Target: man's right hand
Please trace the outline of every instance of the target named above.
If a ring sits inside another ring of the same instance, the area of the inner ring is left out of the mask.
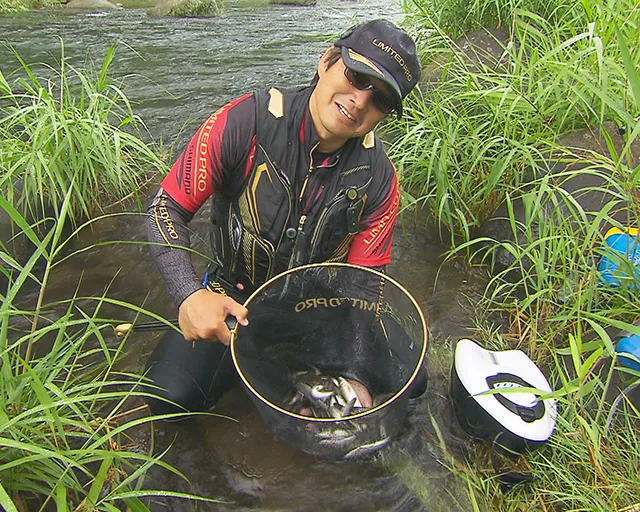
[[[179,306],[178,319],[180,327],[186,340],[191,341],[219,341],[226,345],[230,343],[231,334],[225,322],[226,316],[233,315],[241,325],[248,325],[247,316],[248,312],[246,308],[228,296],[222,295],[203,288],[188,296]]]

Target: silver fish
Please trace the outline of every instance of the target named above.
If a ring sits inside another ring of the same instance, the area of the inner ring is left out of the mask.
[[[363,406],[356,393],[352,385],[348,382],[349,381],[340,375],[337,379],[339,389],[344,399],[348,403],[352,403],[352,407],[362,408]]]
[[[346,378],[341,376],[335,377],[324,374],[317,368],[311,366],[311,370],[306,371],[295,374],[293,380],[294,394],[285,402],[289,410],[298,413],[306,409],[315,417],[341,419],[365,410],[362,405],[353,387]]]
[[[361,445],[349,451],[343,458],[346,460],[355,458],[363,456],[374,452],[384,447],[391,441],[391,437],[384,437],[382,439]]]
[[[323,374],[316,368],[312,366],[312,370],[296,373],[293,378],[293,393],[285,402],[286,407],[292,411],[298,413],[304,409],[309,409],[315,417],[328,417],[330,402],[339,390],[338,387],[331,377]]]
[[[332,418],[339,419],[349,416],[354,405],[355,401],[345,402],[344,398],[343,398],[336,394],[331,399],[328,406],[327,411]]]
[[[326,428],[317,433],[317,441],[319,445],[340,448],[344,447],[356,441],[357,435],[357,429],[331,428]]]
[[[298,392],[310,399],[319,401],[323,401],[328,399],[335,395],[337,389],[333,384],[331,380],[321,376],[320,378],[312,380],[297,380],[294,384],[294,386]]]

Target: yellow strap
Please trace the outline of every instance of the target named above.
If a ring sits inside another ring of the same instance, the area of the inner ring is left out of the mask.
[[[612,227],[607,231],[605,235],[605,239],[612,235],[619,234],[625,234],[625,233],[631,236],[638,236],[639,230],[638,228],[634,227],[626,227],[622,229],[616,227]]]

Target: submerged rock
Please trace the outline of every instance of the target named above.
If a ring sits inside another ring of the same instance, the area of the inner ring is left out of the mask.
[[[220,0],[165,0],[158,3],[155,7],[151,8],[147,11],[149,15],[156,16],[174,16],[178,17],[199,16],[220,16],[223,12],[223,2]]]
[[[120,6],[111,2],[107,0],[70,0],[65,6],[66,8],[75,9],[93,9],[97,10],[114,9],[120,9]]]

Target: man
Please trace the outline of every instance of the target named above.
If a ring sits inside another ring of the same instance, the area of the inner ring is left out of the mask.
[[[238,302],[275,274],[306,263],[340,261],[381,269],[391,261],[392,233],[400,200],[396,172],[372,130],[388,115],[402,116],[402,101],[419,80],[420,66],[413,40],[405,32],[384,19],[356,25],[335,42],[321,57],[313,85],[295,90],[273,89],[243,96],[219,109],[200,127],[168,174],[149,208],[149,236],[152,254],[178,310],[178,320],[184,339],[176,332],[165,335],[148,361],[148,375],[158,388],[149,389],[167,400],[149,401],[155,412],[194,411],[209,409],[232,384],[234,373],[227,348],[231,336],[224,319],[231,314],[241,325],[247,325],[247,310]],[[187,249],[189,242],[186,226],[208,197],[213,196],[213,254],[225,278],[234,284],[233,298],[205,287],[194,271]]]

